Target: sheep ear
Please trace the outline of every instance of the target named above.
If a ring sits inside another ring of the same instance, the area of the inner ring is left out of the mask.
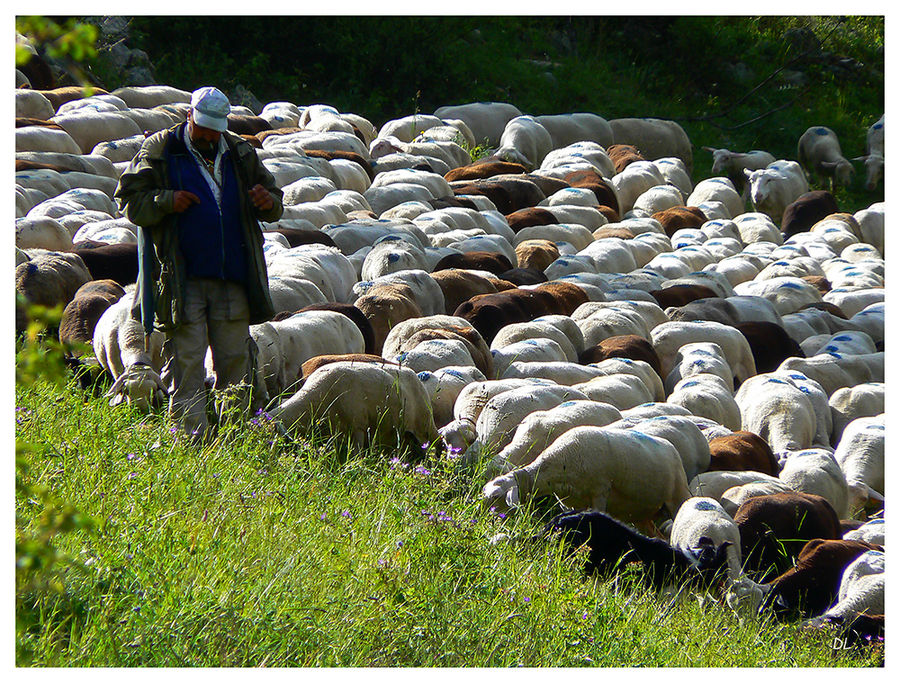
[[[111,398],[109,402],[109,406],[112,407],[118,406],[120,404],[125,400],[125,396],[119,392]]]
[[[749,169],[744,168],[743,171],[744,175],[749,179],[751,176],[753,172]]]
[[[514,507],[518,506],[520,501],[519,496],[518,486],[516,485],[510,488],[506,495],[506,502],[509,507]]]
[[[715,151],[715,148],[710,147],[706,146],[703,146],[702,149],[711,153]]]
[[[821,164],[824,168],[830,168],[828,169],[834,168],[837,166],[837,162],[826,161],[822,161]]]
[[[856,157],[851,159],[851,161],[864,162],[868,159],[869,155],[864,155],[862,156]]]

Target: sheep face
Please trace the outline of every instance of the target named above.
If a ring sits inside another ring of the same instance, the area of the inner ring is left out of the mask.
[[[771,590],[772,586],[768,584],[758,584],[743,575],[741,578],[731,581],[726,591],[725,598],[726,603],[740,618],[753,617],[758,613],[766,597]]]
[[[118,405],[124,401],[147,413],[152,406],[160,406],[164,401],[166,394],[166,388],[157,372],[147,365],[136,364],[127,368],[116,380],[105,396],[110,397],[109,405],[113,407]]]
[[[483,487],[483,502],[485,507],[494,509],[503,512],[517,506],[520,502],[519,487],[518,483],[512,474],[508,474],[494,479]]]

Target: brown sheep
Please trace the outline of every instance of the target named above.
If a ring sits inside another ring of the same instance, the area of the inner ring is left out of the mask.
[[[630,164],[636,161],[645,161],[647,160],[636,147],[626,144],[614,144],[607,147],[607,154],[614,164],[616,173],[620,173]]]
[[[734,516],[741,538],[741,553],[746,570],[760,573],[764,582],[788,570],[807,541],[814,539],[840,539],[840,522],[834,510],[825,498],[815,495],[796,492],[785,492],[754,497],[741,504]]]
[[[490,178],[497,175],[526,173],[527,169],[521,164],[493,159],[488,158],[480,160],[471,164],[453,169],[443,176],[448,182],[472,180]]]
[[[515,252],[517,257],[517,268],[535,269],[542,272],[560,256],[558,248],[555,243],[548,240],[537,239],[521,241],[515,248]]]
[[[782,216],[781,229],[786,239],[801,232],[806,232],[819,221],[840,210],[834,197],[829,191],[820,190],[807,192],[801,195],[786,207]]]
[[[302,363],[300,377],[305,380],[308,377],[316,370],[331,363],[344,361],[357,362],[377,363],[383,365],[398,365],[397,363],[388,360],[379,355],[365,353],[363,354],[342,354],[322,355],[316,356]]]
[[[432,272],[432,277],[438,284],[443,292],[445,304],[445,313],[450,316],[460,304],[474,296],[481,294],[495,293],[499,291],[494,281],[470,271],[462,269],[449,268]]]
[[[374,286],[367,293],[356,300],[354,305],[361,310],[372,326],[374,336],[373,353],[382,353],[385,339],[393,326],[402,321],[423,316],[420,308],[415,302],[411,289],[406,285],[395,283]]]
[[[677,284],[671,286],[649,292],[663,310],[672,307],[680,307],[699,299],[715,298],[717,296],[715,291],[705,285],[695,284]]]
[[[847,566],[863,553],[873,550],[883,551],[883,547],[859,541],[824,539],[817,538],[806,543],[798,555],[796,564],[773,580],[766,600],[777,617],[794,617],[798,613],[805,617],[819,616],[828,610],[837,598],[843,573]]]
[[[707,220],[707,218],[700,208],[694,207],[681,206],[679,207],[674,207],[652,214],[652,218],[658,221],[662,226],[666,235],[671,238],[678,230],[686,228],[700,228]]]
[[[77,290],[73,299],[68,303],[63,311],[59,329],[59,339],[64,344],[92,343],[94,330],[98,321],[107,308],[118,300],[125,294],[125,290],[115,281],[107,279],[88,281]]]
[[[450,268],[457,269],[480,270],[498,275],[514,267],[506,256],[500,253],[487,251],[474,251],[458,254],[450,254],[441,258],[434,267],[432,273]]]
[[[777,477],[779,470],[777,459],[768,443],[761,437],[749,431],[739,430],[729,435],[714,438],[709,441],[710,455],[710,461],[707,471],[756,471]]]
[[[624,358],[632,360],[647,362],[656,373],[663,379],[660,360],[650,341],[638,335],[630,334],[612,336],[591,347],[584,350],[579,357],[579,363],[583,364],[598,363],[611,358]]]

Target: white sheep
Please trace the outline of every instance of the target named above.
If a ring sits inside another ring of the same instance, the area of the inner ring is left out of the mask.
[[[550,133],[533,116],[519,116],[507,121],[499,141],[499,146],[492,155],[501,160],[522,164],[529,171],[539,167],[544,158],[554,147]]]
[[[418,373],[418,377],[425,387],[430,399],[436,426],[443,427],[453,421],[453,411],[455,403],[461,391],[467,386],[475,382],[485,381],[486,377],[475,366],[445,366],[434,372],[426,371]]]
[[[570,400],[562,403],[548,410],[535,411],[526,416],[517,427],[512,439],[492,460],[489,465],[489,471],[496,474],[503,473],[528,464],[536,458],[556,439],[570,429],[580,426],[606,426],[620,419],[622,414],[612,405],[596,401]]]
[[[737,526],[731,517],[715,499],[707,497],[691,497],[684,502],[675,517],[670,532],[669,544],[687,557],[697,560],[703,551],[716,550],[725,544],[729,578],[736,581],[742,575],[740,534]]]
[[[836,185],[846,186],[850,184],[855,173],[851,163],[842,156],[839,141],[834,131],[824,126],[814,126],[807,129],[801,136],[798,142],[798,160],[810,178],[817,177],[829,179],[830,188],[833,193]]]
[[[313,310],[297,313],[285,319],[250,326],[250,334],[257,347],[257,371],[271,399],[299,383],[302,363],[319,355],[353,353],[364,353],[365,343],[362,333],[349,317],[337,312]],[[207,366],[211,371],[212,359],[208,356]]]
[[[496,454],[511,441],[514,435],[513,427],[517,425],[529,414],[537,410],[546,410],[569,400],[588,400],[588,396],[572,387],[550,384],[546,385],[528,385],[500,393],[487,400],[476,421],[477,438],[464,454],[462,463],[467,464],[472,463],[489,454]]]
[[[736,328],[710,321],[695,321],[681,322],[673,321],[658,325],[651,330],[651,341],[660,359],[663,376],[667,376],[672,370],[678,350],[685,344],[695,342],[712,342],[718,344],[722,350],[728,363],[734,372],[737,385],[756,374],[755,362],[747,339]]]
[[[706,202],[717,201],[722,203],[731,218],[735,218],[744,212],[744,201],[730,178],[718,176],[703,180],[695,186],[692,192],[685,201],[686,206],[698,206]]]
[[[775,223],[780,225],[785,208],[801,195],[809,191],[809,186],[801,166],[796,161],[777,160],[768,165],[763,169],[753,171],[745,170],[745,175],[748,180],[751,200],[755,210],[763,213],[770,217]]]
[[[775,160],[774,156],[764,150],[753,150],[743,153],[733,152],[723,148],[718,149],[704,146],[703,149],[713,154],[713,161],[711,172],[716,176],[724,175],[729,178],[738,192],[743,198],[746,194],[746,179],[743,169],[756,170],[764,168]]]
[[[822,496],[831,504],[840,519],[848,518],[848,485],[844,474],[830,449],[813,448],[800,451],[787,451],[778,477],[795,491]]]
[[[131,317],[132,296],[128,292],[102,314],[95,328],[92,342],[94,353],[101,367],[116,380],[107,392],[112,407],[124,401],[146,411],[152,404],[161,402],[166,395],[167,387],[160,375],[163,367],[162,349],[164,334],[156,329],[147,338],[140,322]]]
[[[675,516],[683,502],[690,497],[682,464],[674,447],[667,441],[632,430],[585,426],[571,429],[558,438],[531,463],[495,478],[484,486],[483,495],[485,505],[504,509],[517,506],[531,498],[553,495],[565,506],[576,509],[592,508],[652,532],[652,519],[663,508],[670,517]]]
[[[301,388],[290,398],[267,412],[287,429],[307,429],[313,422],[325,426],[335,433],[348,435],[352,443],[360,449],[370,442],[395,447],[402,441],[410,442],[412,452],[422,453],[422,446],[438,442],[438,435],[433,419],[427,392],[415,373],[407,368],[396,366],[340,361],[320,367],[311,374]]]
[[[885,552],[870,550],[862,554],[847,566],[842,575],[836,603],[822,615],[804,622],[803,627],[818,626],[830,620],[838,620],[848,625],[856,615],[863,614],[872,616],[884,614],[885,568]]]
[[[457,119],[463,121],[469,127],[477,144],[493,148],[497,146],[506,124],[511,119],[522,115],[521,111],[512,104],[500,102],[474,102],[466,104],[443,106],[434,111],[434,115],[440,119]]]
[[[881,382],[866,382],[850,387],[843,387],[835,391],[829,398],[829,404],[832,415],[832,422],[831,445],[835,446],[840,440],[846,426],[859,417],[871,417],[884,413],[885,399],[885,384]]]
[[[677,383],[668,397],[667,402],[685,407],[694,415],[710,419],[731,430],[741,429],[742,420],[740,408],[733,397],[732,380],[724,380],[718,375],[702,372],[681,380]]]
[[[688,481],[708,468],[710,461],[710,450],[708,441],[698,425],[692,420],[691,416],[671,414],[658,415],[650,417],[641,417],[633,409],[624,412],[621,420],[610,425],[611,427],[633,429],[652,436],[664,439],[674,446],[680,457]]]
[[[869,521],[858,528],[847,532],[843,537],[846,540],[854,540],[883,546],[885,539],[885,523],[883,518],[877,518]]]
[[[549,131],[552,139],[552,148],[557,149],[582,142],[592,142],[606,147],[613,143],[613,136],[612,129],[609,123],[597,114],[591,113],[576,112],[572,113],[538,116],[534,118]]]
[[[654,160],[666,157],[677,157],[683,161],[688,172],[691,173],[693,159],[691,141],[682,127],[675,121],[646,117],[644,118],[622,118],[608,120],[613,132],[613,142],[617,144],[627,144],[635,146],[646,159]]]
[[[855,158],[854,161],[860,161],[864,162],[866,173],[865,187],[867,191],[873,192],[883,177],[884,171],[884,156],[885,152],[884,143],[884,114],[867,129],[866,144],[866,155]]]
[[[741,385],[734,397],[740,409],[742,424],[741,429],[752,432],[766,440],[774,452],[811,448],[817,429],[816,413],[811,401],[803,391],[790,381],[769,373],[764,373],[750,378]]]
[[[717,344],[710,342],[695,342],[683,345],[678,351],[671,372],[666,376],[664,384],[667,396],[672,393],[676,385],[682,380],[700,373],[708,373],[718,376],[733,386],[733,373],[721,349]]]
[[[866,506],[871,503],[883,503],[885,486],[885,433],[884,414],[876,416],[859,418],[847,425],[833,455],[844,473],[848,485],[850,513],[855,517],[862,515]]]

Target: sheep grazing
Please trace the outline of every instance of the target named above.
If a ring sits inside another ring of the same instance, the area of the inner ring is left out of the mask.
[[[423,446],[437,443],[438,435],[432,416],[430,399],[422,383],[413,371],[403,367],[370,363],[334,362],[315,370],[297,392],[284,402],[268,411],[272,418],[288,430],[305,430],[315,423],[322,425],[330,433],[347,434],[352,444],[359,448],[374,444],[391,447],[406,445],[412,455],[423,455]]]
[[[885,161],[884,156],[885,151],[884,144],[884,114],[880,119],[871,125],[867,130],[866,143],[867,154],[853,159],[855,161],[861,161],[865,164],[866,174],[865,189],[870,192],[874,191],[883,178]]]
[[[841,578],[837,602],[822,615],[803,623],[804,627],[819,626],[826,623],[849,624],[860,615],[875,617],[875,615],[884,615],[885,553],[878,550],[868,550],[854,560],[846,567]]]
[[[854,170],[851,163],[842,156],[839,141],[833,130],[823,126],[815,126],[807,129],[801,136],[798,142],[798,160],[810,178],[816,177],[829,179],[830,189],[834,191],[836,185],[848,186],[852,181]]]
[[[671,528],[669,541],[673,547],[700,566],[707,562],[710,556],[714,557],[723,552],[727,559],[728,575],[733,581],[741,576],[741,538],[737,525],[716,500],[704,497],[692,497],[683,504],[676,515]]]
[[[746,192],[746,177],[744,173],[745,169],[752,171],[762,169],[775,160],[774,156],[767,152],[760,150],[753,150],[743,153],[734,152],[723,148],[715,148],[704,146],[703,149],[713,154],[713,162],[711,171],[714,176],[724,176],[729,178],[737,191],[743,198]]]
[[[115,380],[107,393],[111,406],[126,402],[146,411],[153,405],[160,405],[166,394],[167,388],[160,374],[163,366],[162,351],[163,333],[156,330],[147,338],[140,322],[131,316],[132,294],[126,289],[126,294],[106,309],[95,326],[93,338],[94,353],[101,367],[110,373]]]
[[[645,577],[656,590],[673,581],[682,584],[685,580],[696,585],[711,585],[727,565],[726,546],[714,548],[705,544],[701,552],[689,557],[663,540],[646,536],[603,512],[590,510],[558,514],[545,527],[542,536],[559,533],[567,547],[573,551],[584,546],[589,548],[583,569],[589,574],[595,572],[603,574],[614,571],[630,560],[638,561],[642,564]]]
[[[842,576],[847,567],[863,554],[871,550],[881,551],[882,547],[863,542],[850,540],[814,539],[808,542],[799,553],[796,564],[771,582],[766,601],[775,615],[782,618],[800,615],[807,617],[819,616],[829,609],[838,597]]]
[[[558,438],[530,464],[494,478],[483,487],[483,500],[486,507],[496,506],[499,510],[515,507],[530,498],[554,495],[562,504],[578,509],[590,508],[608,512],[619,519],[653,531],[652,519],[663,509],[673,518],[681,505],[690,495],[682,462],[675,447],[668,441],[633,430],[584,426],[571,429]]]
[[[746,570],[759,573],[765,581],[787,570],[806,542],[813,539],[841,539],[840,523],[834,509],[823,497],[797,492],[786,492],[751,498],[742,504],[733,517],[741,535],[741,552]]]

